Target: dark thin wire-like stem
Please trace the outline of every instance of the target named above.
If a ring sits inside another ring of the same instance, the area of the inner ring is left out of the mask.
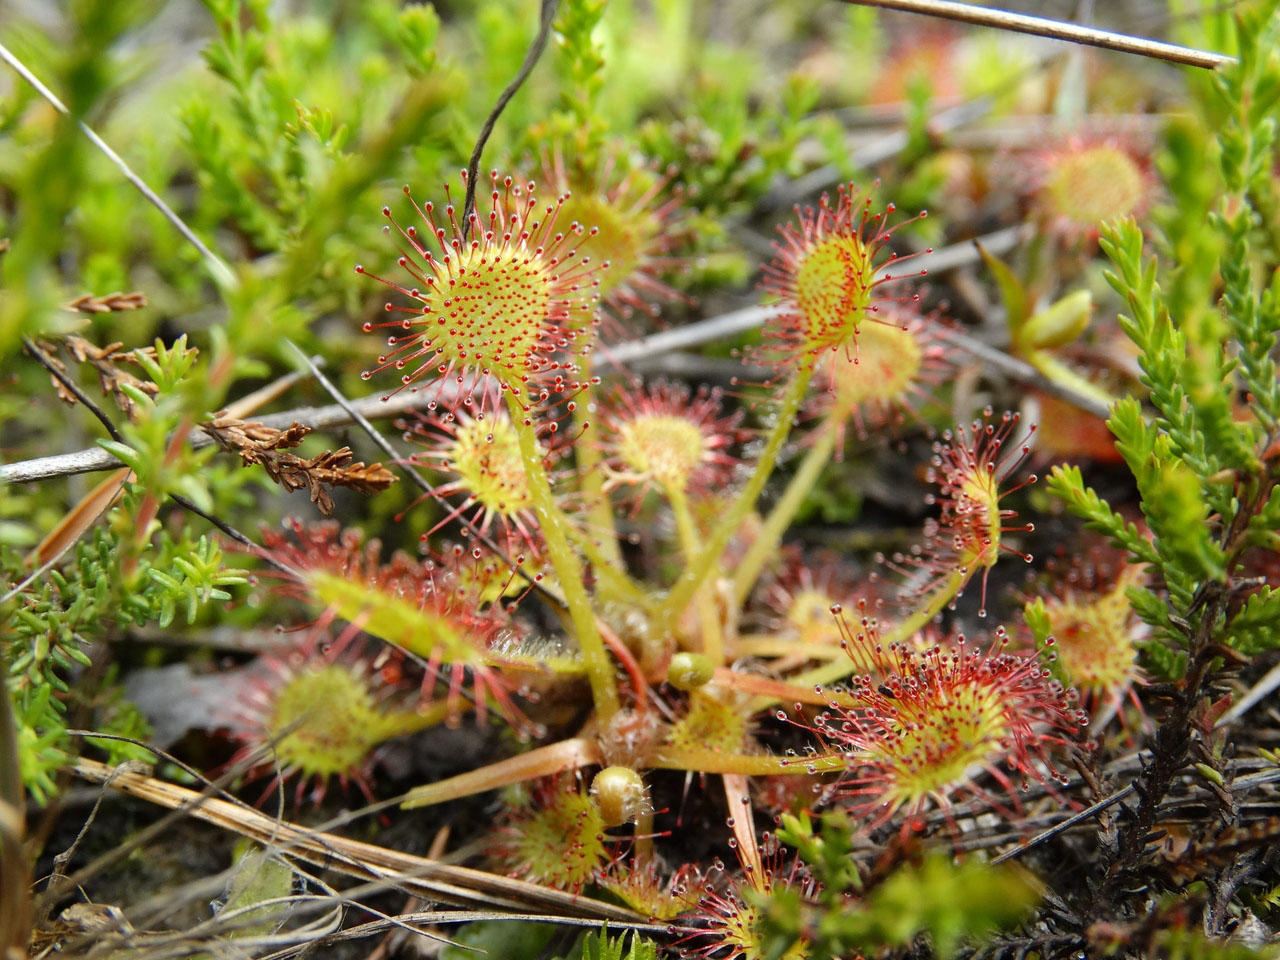
[[[1076,824],[1092,817],[1117,803],[1134,792],[1135,786],[1131,783],[1115,793],[1049,828],[1010,850],[996,857],[991,861],[993,865],[1011,859],[1065,831]]]
[[[846,3],[877,7],[953,20],[966,23],[1034,35],[1138,55],[1173,63],[1210,69],[1236,62],[1233,58],[1225,55],[1054,20],[948,0],[842,0]]]
[[[118,443],[127,444],[126,440],[103,410],[74,382],[67,375],[45,351],[29,338],[23,336],[22,341],[27,351],[67,390],[94,416],[101,422],[109,436]]]
[[[539,29],[517,74],[502,92],[481,129],[469,160],[462,225],[464,239],[470,239],[470,217],[475,205],[475,196],[479,167],[485,146],[501,114],[510,100],[523,84],[536,64],[546,45],[560,0],[542,0]]]
[[[37,359],[62,386],[74,395],[79,402],[103,424],[105,430],[116,442],[127,445],[127,441],[110,418],[53,360],[48,354],[29,338],[23,337],[23,344],[30,354]],[[202,510],[189,500],[175,493],[169,492],[169,498],[190,512],[204,519],[233,539],[250,548],[270,564],[291,577],[301,579],[300,572],[261,551],[257,544],[245,535],[224,521]]]

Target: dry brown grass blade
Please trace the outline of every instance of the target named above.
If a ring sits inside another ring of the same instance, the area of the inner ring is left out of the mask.
[[[736,850],[749,880],[756,889],[763,890],[768,879],[756,834],[747,777],[741,774],[722,774],[721,778],[729,816],[729,824],[736,842]]]
[[[32,567],[42,566],[60,555],[78,540],[89,527],[115,502],[132,473],[127,467],[113,473],[95,487],[70,510],[41,541],[26,559]]]
[[[292,857],[367,880],[392,881],[398,887],[426,899],[483,909],[503,909],[518,913],[553,913],[575,918],[632,923],[645,919],[624,908],[578,897],[568,893],[466,867],[455,866],[331,834],[314,831],[255,811],[147,776],[114,768],[92,760],[81,759],[71,768],[77,775],[155,804],[170,809],[189,808],[190,815],[287,853]]]

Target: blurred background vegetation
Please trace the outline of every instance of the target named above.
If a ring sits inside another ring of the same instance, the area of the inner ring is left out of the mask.
[[[177,719],[156,703],[182,694],[146,670],[179,666],[187,679],[246,664],[292,614],[260,584],[225,534],[167,499],[173,494],[250,536],[292,514],[316,515],[304,492],[288,493],[229,453],[172,442],[219,410],[292,372],[305,373],[260,414],[330,403],[288,344],[298,344],[350,398],[371,395],[359,372],[373,366],[381,343],[359,329],[381,312],[384,293],[353,269],[392,261],[381,208],[402,202],[401,184],[436,199],[467,162],[481,125],[527,53],[540,23],[537,0],[445,0],[429,6],[382,0],[64,0],[10,0],[0,8],[0,43],[66,104],[64,117],[10,66],[0,66],[0,412],[0,459],[9,464],[95,447],[104,430],[82,405],[69,405],[24,342],[60,357],[68,373],[116,419],[137,481],[24,596],[6,596],[2,642],[19,762],[37,845],[64,849],[88,812],[65,768],[74,755],[155,761],[149,752],[122,741],[78,739],[69,727],[179,745],[185,760],[206,771],[229,754],[198,699]],[[1009,350],[1008,301],[972,252],[973,237],[1037,237],[1008,256],[1040,308],[1075,290],[1090,290],[1099,318],[1114,317],[1122,301],[1106,282],[1095,242],[1063,242],[1043,225],[1035,176],[1045,154],[1079,136],[1123,140],[1150,178],[1139,213],[1180,262],[1221,252],[1191,228],[1220,188],[1216,172],[1195,166],[1221,119],[1205,78],[1150,61],[818,0],[728,3],[663,0],[563,0],[549,47],[496,123],[481,166],[536,178],[555,149],[586,170],[609,160],[645,171],[670,171],[686,227],[671,255],[682,263],[663,278],[688,296],[663,304],[662,327],[679,327],[750,305],[778,223],[843,180],[878,181],[876,197],[931,216],[900,231],[901,250],[963,246],[963,263],[931,279],[924,295],[978,341]],[[832,464],[799,516],[804,539],[864,559],[901,545],[921,516],[917,465],[928,447],[914,427],[905,441]],[[1185,1],[1117,0],[1104,4],[1046,0],[1005,6],[1232,54],[1229,10]],[[0,484],[0,568],[14,585],[41,565],[36,552],[101,478],[97,473],[61,472],[42,481]],[[336,516],[411,552],[442,512],[428,503],[405,512],[417,492],[402,482],[374,498],[336,489]],[[926,425],[946,426],[989,399],[1017,406],[1026,391],[968,359],[920,412]],[[134,859],[117,886],[98,890],[106,903],[136,882],[160,890],[227,867],[230,841],[190,857],[171,851]],[[156,348],[149,362],[129,368],[150,388],[103,397],[94,368],[58,351],[72,334],[100,347]],[[729,383],[727,357],[757,339],[747,331],[691,355],[649,357],[636,369],[697,382]],[[1113,322],[1100,319],[1086,339],[1109,384],[1133,380]],[[77,126],[94,129],[206,245],[202,254]],[[349,444],[364,461],[387,459],[345,425],[306,438],[304,457]],[[400,822],[386,832],[368,818],[365,838],[425,853],[425,831]],[[449,764],[402,756],[399,780],[412,783]],[[558,956],[531,935],[493,955]],[[148,819],[132,807],[114,814],[115,842]],[[1211,303],[1211,278],[1202,288],[1172,287],[1177,304]],[[1103,464],[1093,480],[1125,497],[1128,481]],[[188,823],[162,843],[191,847],[201,835]],[[489,749],[491,744],[458,739],[434,750]],[[637,314],[629,338],[656,329]],[[476,940],[509,935],[476,926]],[[121,308],[110,294],[142,294]]]

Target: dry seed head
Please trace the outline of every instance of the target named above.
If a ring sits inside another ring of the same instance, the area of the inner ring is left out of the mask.
[[[383,212],[402,241],[398,265],[410,275],[409,286],[375,275],[378,281],[415,302],[410,306],[386,303],[385,310],[393,319],[363,325],[366,332],[378,329],[398,330],[388,338],[389,351],[364,378],[386,369],[401,371],[401,388],[426,378],[453,381],[457,389],[450,406],[469,402],[479,392],[482,410],[494,389],[519,397],[527,413],[540,403],[569,396],[581,389],[574,356],[589,348],[589,332],[596,321],[597,280],[594,265],[574,250],[586,230],[578,223],[561,223],[563,197],[539,210],[532,182],[523,187],[493,172],[489,213],[472,212],[465,232],[450,201],[441,212],[430,202],[421,206],[409,199],[430,236],[421,236],[417,225],[401,226],[386,207]]]

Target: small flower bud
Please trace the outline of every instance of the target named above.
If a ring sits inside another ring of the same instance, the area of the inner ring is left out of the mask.
[[[1027,320],[1019,332],[1018,339],[1023,347],[1035,349],[1050,349],[1063,346],[1077,339],[1088,327],[1093,304],[1091,291],[1078,290],[1069,294]]]
[[[634,821],[647,810],[647,795],[643,781],[636,771],[628,767],[612,766],[599,771],[592,783],[591,793],[599,808],[604,824],[611,827]]]
[[[710,681],[714,673],[714,664],[706,655],[684,652],[672,655],[667,672],[667,682],[678,689],[688,691],[701,687]]]

